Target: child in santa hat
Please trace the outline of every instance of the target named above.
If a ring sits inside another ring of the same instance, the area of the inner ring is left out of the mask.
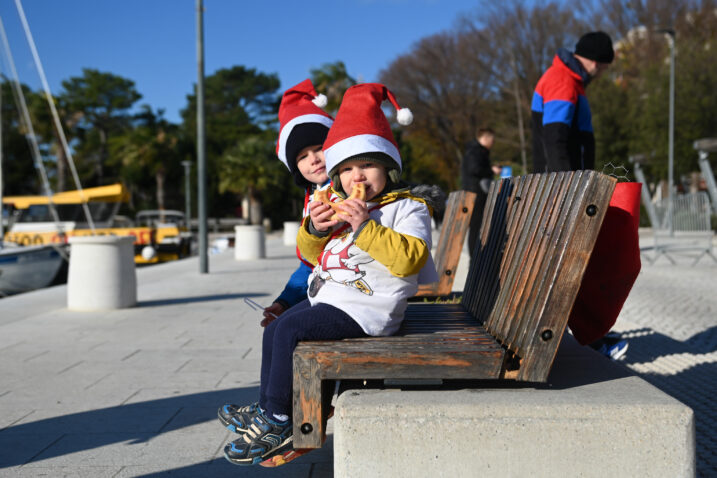
[[[300,340],[332,340],[357,337],[391,335],[399,328],[409,298],[417,292],[420,272],[424,272],[425,281],[438,280],[431,256],[431,209],[425,199],[416,196],[400,182],[401,159],[388,122],[380,105],[387,98],[397,108],[399,123],[408,124],[412,118],[409,110],[400,109],[392,93],[382,84],[360,84],[347,90],[335,121],[324,144],[326,163],[334,192],[345,199],[355,184],[363,184],[366,193],[365,200],[350,198],[343,201],[337,218],[332,218],[334,211],[326,204],[316,201],[309,203],[310,215],[304,220],[297,239],[302,256],[310,259],[315,266],[309,280],[309,298],[290,309],[266,326],[263,337],[260,398],[260,408],[238,414],[236,430],[243,436],[225,446],[225,457],[234,464],[256,464],[292,446],[292,354]]]
[[[303,217],[308,216],[308,205],[311,201],[314,192],[328,188],[330,183],[326,168],[322,147],[334,119],[322,109],[326,104],[326,96],[317,94],[310,78],[284,91],[280,105],[278,115],[280,126],[276,149],[277,155],[291,173],[296,184],[305,189]],[[260,325],[265,326],[288,309],[307,298],[307,280],[314,266],[301,256],[297,247],[297,255],[300,261],[300,265],[291,276],[283,291],[272,304],[264,309],[264,318]],[[220,422],[232,432],[242,428],[242,423],[237,422],[241,414],[257,410],[258,402],[244,407],[228,404],[219,408],[218,415]]]

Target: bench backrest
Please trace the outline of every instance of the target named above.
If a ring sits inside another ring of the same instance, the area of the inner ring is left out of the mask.
[[[436,283],[420,285],[416,297],[437,296],[444,296],[451,293],[456,271],[467,232],[469,228],[476,196],[473,192],[462,190],[450,192],[448,198],[439,238],[436,246],[434,260],[439,279]]]
[[[483,217],[480,241],[474,255],[464,291],[463,304],[513,356],[514,374],[508,371],[505,376],[525,381],[545,381],[550,370],[613,191],[616,180],[593,170],[532,175],[493,181]]]

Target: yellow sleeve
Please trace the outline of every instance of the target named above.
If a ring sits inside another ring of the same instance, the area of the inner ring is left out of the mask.
[[[303,221],[297,236],[297,244],[301,256],[313,265],[317,264],[319,255],[320,255],[330,238],[330,234],[325,237],[317,237],[310,233],[308,229],[308,224],[310,220],[310,216],[306,216]]]
[[[355,244],[361,249],[365,251],[372,257],[387,267],[392,274],[398,277],[404,277],[418,273],[424,266],[429,256],[429,251],[425,241],[416,237],[406,234],[402,234],[390,228],[380,225],[374,220],[369,220],[356,239]]]

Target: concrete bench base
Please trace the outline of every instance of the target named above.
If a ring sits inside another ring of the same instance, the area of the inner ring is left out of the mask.
[[[580,347],[572,338],[566,336],[555,362],[548,383],[531,386],[485,384],[487,388],[455,390],[366,390],[345,392],[338,398],[334,420],[334,469],[336,477],[454,477],[591,476],[690,477],[695,475],[695,444],[693,412],[690,408],[586,347]]]

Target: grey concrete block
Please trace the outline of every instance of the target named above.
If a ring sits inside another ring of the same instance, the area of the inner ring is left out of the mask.
[[[380,391],[347,391],[338,398],[335,416],[335,472],[337,477],[419,477],[594,476],[689,477],[695,474],[694,416],[691,409],[636,376],[629,376],[624,371],[593,353],[570,346],[561,354],[548,384],[537,386],[490,386],[478,389],[415,391],[386,390]]]

